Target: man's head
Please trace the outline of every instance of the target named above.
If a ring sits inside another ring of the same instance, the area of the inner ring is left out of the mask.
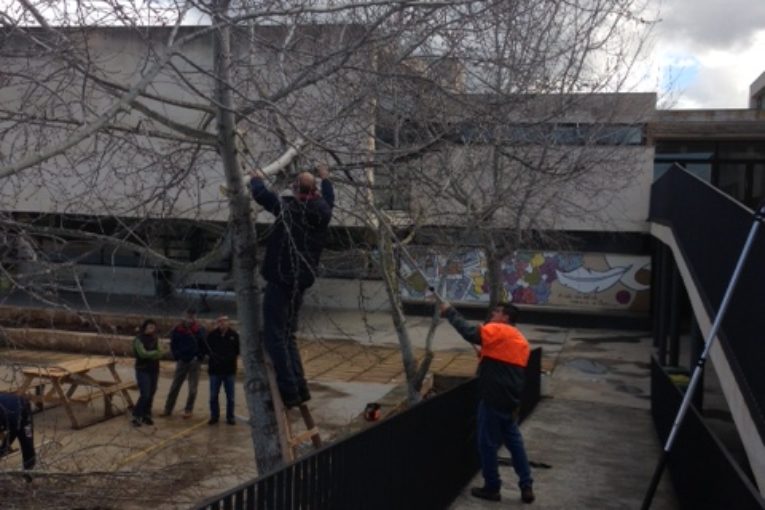
[[[222,315],[223,316],[219,316],[216,320],[216,324],[219,329],[223,331],[226,331],[229,327],[229,320],[228,316]]]
[[[519,311],[514,305],[507,303],[500,303],[491,310],[489,314],[488,322],[503,323],[513,325],[516,323]]]
[[[195,308],[191,307],[186,310],[185,315],[183,322],[186,324],[191,324],[196,321],[196,315],[197,313]]]
[[[295,191],[300,194],[308,194],[312,193],[316,191],[316,180],[313,174],[309,172],[301,172],[297,177],[295,183]]]

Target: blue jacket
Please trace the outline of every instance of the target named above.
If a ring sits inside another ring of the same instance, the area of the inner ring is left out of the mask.
[[[171,350],[174,360],[179,361],[189,362],[195,359],[201,359],[200,346],[205,337],[205,329],[195,321],[190,327],[186,327],[184,324],[180,324],[173,329],[171,333]]]
[[[250,180],[254,200],[275,216],[274,228],[269,237],[261,274],[268,282],[288,287],[297,286],[301,291],[311,286],[314,282],[320,256],[325,243],[335,198],[332,184],[327,178],[321,181],[321,196],[315,195],[301,198],[291,197],[280,197],[267,189],[262,179],[254,178]]]

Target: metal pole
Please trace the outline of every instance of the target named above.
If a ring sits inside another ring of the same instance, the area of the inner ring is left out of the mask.
[[[752,245],[761,222],[765,219],[765,202],[758,207],[754,217],[754,221],[726,290],[712,326],[705,340],[705,346],[697,363],[674,422],[670,433],[667,439],[657,467],[652,478],[641,508],[643,510],[649,509],[660,480],[670,452],[697,386],[701,378],[702,372],[712,345],[716,337],[723,318]]]

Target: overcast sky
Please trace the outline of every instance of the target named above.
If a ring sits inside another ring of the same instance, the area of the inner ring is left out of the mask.
[[[680,108],[743,108],[748,106],[749,86],[765,69],[765,0],[651,0],[660,3],[660,22],[656,28],[652,62],[654,78],[653,90],[658,89],[663,107]]]

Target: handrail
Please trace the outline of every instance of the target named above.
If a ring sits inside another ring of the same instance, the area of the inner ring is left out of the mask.
[[[686,171],[679,165],[675,165],[652,185],[650,213],[650,221],[670,228],[708,316],[713,317],[720,304],[729,279],[753,221],[753,212],[711,185]],[[765,329],[765,263],[765,234],[754,239],[752,250],[732,297],[719,333],[720,343],[760,436],[765,438],[765,379],[762,375],[765,364],[765,341],[762,336]]]

